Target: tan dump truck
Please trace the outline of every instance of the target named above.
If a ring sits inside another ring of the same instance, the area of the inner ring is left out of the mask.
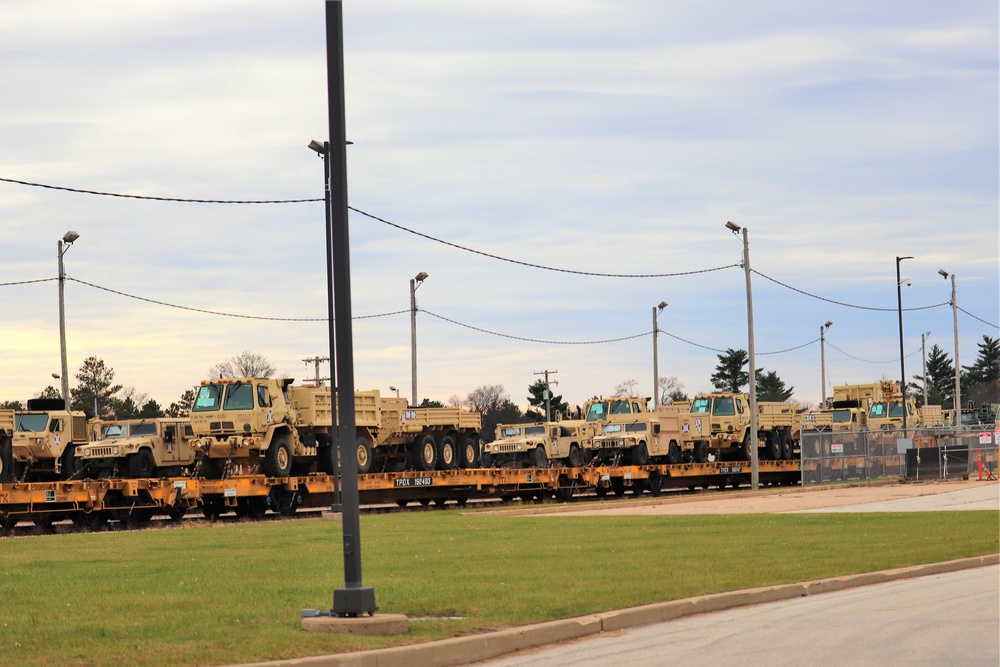
[[[330,435],[333,418],[333,406],[330,387],[294,386],[291,379],[257,378],[232,378],[203,381],[198,389],[190,416],[194,440],[191,446],[202,452],[200,473],[206,477],[218,478],[228,474],[253,474],[260,472],[272,478],[315,471],[332,472],[334,457]],[[403,470],[409,467],[424,470],[472,467],[478,462],[480,415],[451,408],[427,408],[407,409],[404,399],[382,397],[378,391],[355,392],[356,449],[359,474],[386,469]]]
[[[908,428],[927,428],[943,426],[944,416],[941,407],[936,405],[927,405],[917,408],[915,400],[911,398],[903,399],[898,383],[890,381],[882,381],[880,385],[881,395],[871,403],[867,417],[867,427],[871,430],[878,430],[889,431],[902,428],[904,409]]]
[[[483,446],[482,467],[503,466],[510,463],[540,468],[547,466],[551,463],[571,467],[581,467],[584,463],[584,445],[588,437],[587,421],[577,420],[562,421],[527,424],[513,424],[499,425],[496,430],[496,438],[491,442]]]
[[[60,399],[28,399],[26,410],[16,411],[14,429],[10,440],[11,466],[4,466],[0,481],[46,481],[54,479],[72,479],[79,470],[75,454],[76,448],[87,442],[86,414],[79,411],[66,411],[64,401]]]
[[[800,416],[797,408],[793,403],[757,401],[758,434],[756,438],[751,438],[750,431],[749,395],[741,393],[717,392],[695,396],[691,403],[690,412],[680,421],[683,438],[682,449],[697,462],[706,462],[711,454],[715,454],[721,460],[751,460],[752,452],[751,448],[755,443],[758,448],[758,458],[776,460],[795,458],[799,450],[800,434]]]
[[[98,440],[77,447],[76,454],[80,466],[86,466],[87,474],[96,477],[119,477],[146,478],[185,475],[196,461],[196,452],[190,444],[193,434],[188,418],[155,418],[105,422],[99,427]]]

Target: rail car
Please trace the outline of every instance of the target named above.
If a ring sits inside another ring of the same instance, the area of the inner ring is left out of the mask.
[[[5,533],[20,521],[28,521],[46,529],[55,522],[70,519],[76,526],[97,529],[109,522],[138,526],[159,515],[176,519],[199,511],[209,520],[230,512],[249,518],[259,518],[269,512],[288,515],[303,507],[332,507],[338,500],[337,478],[329,474],[317,473],[299,477],[235,476],[224,479],[191,478],[68,480],[6,484],[0,485],[0,525]],[[509,501],[513,499],[536,500],[554,498],[566,501],[587,492],[601,496],[650,493],[656,495],[667,489],[706,487],[733,488],[750,483],[750,463],[713,462],[664,465],[570,468],[490,468],[372,473],[358,476],[361,504],[443,504],[450,501],[464,504],[471,499]],[[758,474],[762,483],[797,484],[801,475],[798,461],[761,461]]]

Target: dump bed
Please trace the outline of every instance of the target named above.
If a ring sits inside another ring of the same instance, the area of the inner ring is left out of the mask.
[[[2,409],[0,412],[0,435],[9,435],[14,431],[15,415],[13,410]]]

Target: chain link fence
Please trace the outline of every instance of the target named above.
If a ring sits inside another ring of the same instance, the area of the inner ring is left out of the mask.
[[[923,480],[979,477],[981,461],[983,479],[996,478],[998,466],[998,434],[990,424],[981,430],[964,427],[955,428],[907,429],[905,438],[902,429],[891,431],[803,431],[801,436],[802,485],[844,481],[867,481],[889,478]]]

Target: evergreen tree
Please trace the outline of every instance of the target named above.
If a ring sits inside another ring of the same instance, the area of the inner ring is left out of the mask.
[[[101,416],[111,409],[114,396],[122,389],[122,385],[113,384],[115,371],[101,359],[91,356],[84,360],[83,364],[76,376],[79,385],[70,391],[71,397],[71,409],[76,410],[81,410],[95,416]]]
[[[955,378],[953,361],[938,345],[934,344],[929,352],[927,360],[927,379],[928,405],[939,405],[946,409],[952,409],[954,398],[954,382]],[[917,399],[919,405],[923,404],[924,375],[914,375],[915,382],[909,384],[910,391]]]
[[[525,413],[525,417],[531,417],[533,421],[543,421],[545,418],[545,407],[546,401],[544,397],[546,386],[544,380],[540,379],[528,386],[529,395],[527,398],[529,405],[539,410],[529,410]],[[568,404],[563,401],[561,395],[554,395],[549,387],[550,397],[549,401],[552,419],[555,419],[556,414],[561,414],[565,415],[568,409]]]
[[[188,417],[196,395],[194,389],[189,389],[182,394],[178,401],[172,402],[165,412],[165,416],[172,417]]]
[[[978,406],[985,403],[1000,403],[1000,340],[983,335],[983,342],[978,344],[979,351],[976,361],[970,366],[963,366],[962,383],[962,400],[967,406],[970,402]]]
[[[715,390],[720,391],[737,393],[749,384],[749,371],[744,369],[749,363],[749,357],[746,351],[729,348],[725,353],[717,355],[719,360],[714,373],[710,378]]]
[[[757,374],[756,388],[757,400],[762,401],[786,402],[792,395],[795,387],[790,387],[786,388],[785,382],[773,371],[764,374],[761,368]]]

